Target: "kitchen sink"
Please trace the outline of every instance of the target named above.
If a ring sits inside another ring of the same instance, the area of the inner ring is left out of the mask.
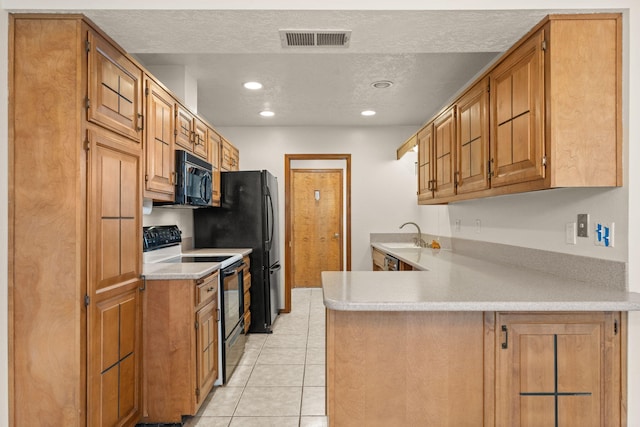
[[[383,243],[378,243],[379,245],[384,246],[390,249],[399,249],[412,248],[419,249],[421,248],[414,243],[412,242],[385,242]]]

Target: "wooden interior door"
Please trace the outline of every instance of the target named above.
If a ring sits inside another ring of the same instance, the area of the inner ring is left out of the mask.
[[[293,261],[292,265],[293,275],[293,287],[321,287],[321,271],[339,271],[343,269],[343,234],[342,230],[343,182],[343,174],[341,169],[308,170],[304,169],[291,169],[292,231]]]

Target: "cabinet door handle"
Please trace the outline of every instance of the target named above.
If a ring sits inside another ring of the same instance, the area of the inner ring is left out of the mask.
[[[501,345],[502,349],[507,349],[508,347],[508,330],[506,325],[502,325],[501,328],[501,330],[504,334],[504,340]]]
[[[138,114],[138,121],[139,125],[137,126],[137,130],[140,131],[144,130],[144,115],[140,114]]]

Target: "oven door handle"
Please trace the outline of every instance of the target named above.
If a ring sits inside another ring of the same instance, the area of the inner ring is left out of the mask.
[[[222,272],[222,276],[225,277],[232,276],[238,274],[238,272],[242,270],[242,268],[246,265],[243,261],[236,269],[228,271],[223,270]]]

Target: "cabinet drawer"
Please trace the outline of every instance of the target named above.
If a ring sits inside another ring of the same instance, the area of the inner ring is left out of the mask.
[[[250,307],[251,298],[250,296],[250,292],[246,291],[245,293],[244,291],[244,312],[246,313],[249,311]]]
[[[244,315],[244,329],[245,335],[248,331],[251,323],[251,314],[248,310]]]
[[[197,280],[196,283],[197,285],[195,294],[196,298],[195,304],[196,308],[211,301],[217,294],[219,272],[216,272],[202,279]]]

